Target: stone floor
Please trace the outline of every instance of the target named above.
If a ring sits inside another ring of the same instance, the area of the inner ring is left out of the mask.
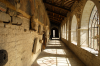
[[[75,53],[71,52],[71,50],[65,47],[63,43],[59,40],[51,40],[44,51],[42,52],[41,53],[33,64],[32,66],[86,66],[73,54]]]

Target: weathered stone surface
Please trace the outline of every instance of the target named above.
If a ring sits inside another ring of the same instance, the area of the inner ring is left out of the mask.
[[[10,16],[17,16],[17,12],[11,9],[8,9],[7,12]]]
[[[40,38],[42,41],[42,35],[40,35],[35,31],[31,31],[29,30],[31,25],[30,23],[30,19],[26,18],[22,15],[17,15],[17,16],[16,18],[16,13],[13,13],[13,10],[12,13],[9,9],[9,13],[7,14],[5,13],[1,14],[3,12],[0,12],[0,46],[0,50],[4,49],[7,50],[8,54],[8,62],[3,66],[31,66],[31,65],[40,53],[41,51],[41,47],[42,43],[39,42]],[[25,10],[31,11],[27,9],[30,9],[26,7],[31,7],[27,5],[31,5],[32,4],[27,4],[28,1],[31,1],[29,0],[19,0],[22,2],[20,3],[22,8],[19,9],[23,11],[20,12],[26,12],[23,14],[30,13]],[[34,39],[36,38],[38,39],[37,44],[36,51],[35,55],[33,52],[32,54],[33,43],[34,45]],[[10,5],[14,5],[12,6],[15,7],[15,3],[12,1],[16,1],[14,0],[5,0],[11,3],[8,7],[7,5],[8,9],[9,7],[13,7]],[[10,21],[13,21],[11,22],[13,23],[3,23],[3,21],[7,22],[9,21],[8,19],[11,16],[13,18],[12,19],[10,18]],[[42,16],[48,21],[44,21],[45,23],[50,22],[46,19],[49,17],[45,16]],[[44,14],[47,15],[46,11],[44,9]],[[8,14],[11,15],[9,17],[4,17],[6,16],[5,15],[7,16]],[[37,27],[36,29],[38,32],[38,25],[37,23]],[[40,5],[44,4],[41,1]],[[33,14],[35,14],[37,13],[33,11]],[[19,23],[20,25],[22,22],[22,25],[18,26]],[[13,24],[17,24],[18,25],[11,25]],[[39,9],[42,11],[43,11],[43,9]],[[34,8],[33,5],[32,8]],[[43,6],[42,6],[43,8],[45,7]],[[38,23],[37,21],[35,22]],[[5,25],[6,27],[3,26]],[[26,5],[25,3],[26,1]],[[38,18],[37,19],[38,21]]]
[[[6,5],[0,2],[0,11],[5,12],[7,11],[7,9]]]
[[[31,21],[31,29],[37,31],[38,31],[38,26],[37,19],[34,19],[34,16],[32,16]]]
[[[12,24],[21,25],[23,21],[21,18],[17,17],[14,17],[13,15],[12,20]]]
[[[7,14],[2,12],[0,12],[0,21],[6,22],[10,22],[11,21],[11,17]]]
[[[40,43],[43,43],[43,40],[39,40]]]
[[[19,9],[20,7],[20,3],[16,3],[15,7],[17,8],[15,9]]]
[[[39,42],[39,39],[37,38],[34,39],[34,43],[33,46],[34,44],[33,49],[33,53],[36,54],[39,50],[38,46]]]

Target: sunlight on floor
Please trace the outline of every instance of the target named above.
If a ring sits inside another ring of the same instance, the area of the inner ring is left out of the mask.
[[[59,38],[51,38],[54,39],[61,39]]]
[[[55,54],[66,55],[65,51],[62,49],[47,49],[45,50],[44,51],[44,52],[51,53],[51,54]]]
[[[39,59],[38,58],[37,63],[41,66],[71,66],[70,62],[69,62],[68,58],[58,57],[44,57]]]
[[[62,57],[44,57],[39,59],[38,58],[37,63],[41,66],[71,66],[70,62],[69,62],[68,58]],[[57,55],[66,55],[65,51],[63,50],[65,49],[45,49],[44,52]],[[62,46],[60,41],[56,40],[51,40],[53,41],[49,42],[50,43],[46,46],[54,46],[52,47]]]
[[[73,54],[72,52],[71,54],[71,51],[65,48],[64,44],[60,41],[58,40],[51,40],[44,51],[43,49],[43,52],[42,52],[34,63],[33,66],[85,66],[81,63],[82,62],[78,60]]]

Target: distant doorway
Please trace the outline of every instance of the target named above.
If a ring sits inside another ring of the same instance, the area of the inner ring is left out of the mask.
[[[59,38],[59,30],[56,28],[52,28],[51,31],[51,39],[54,38]]]
[[[55,37],[55,30],[53,30],[53,37]]]

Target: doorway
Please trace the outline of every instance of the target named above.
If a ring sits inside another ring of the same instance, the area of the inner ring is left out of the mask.
[[[59,38],[59,32],[57,28],[52,28],[51,31],[51,39],[54,38]]]

